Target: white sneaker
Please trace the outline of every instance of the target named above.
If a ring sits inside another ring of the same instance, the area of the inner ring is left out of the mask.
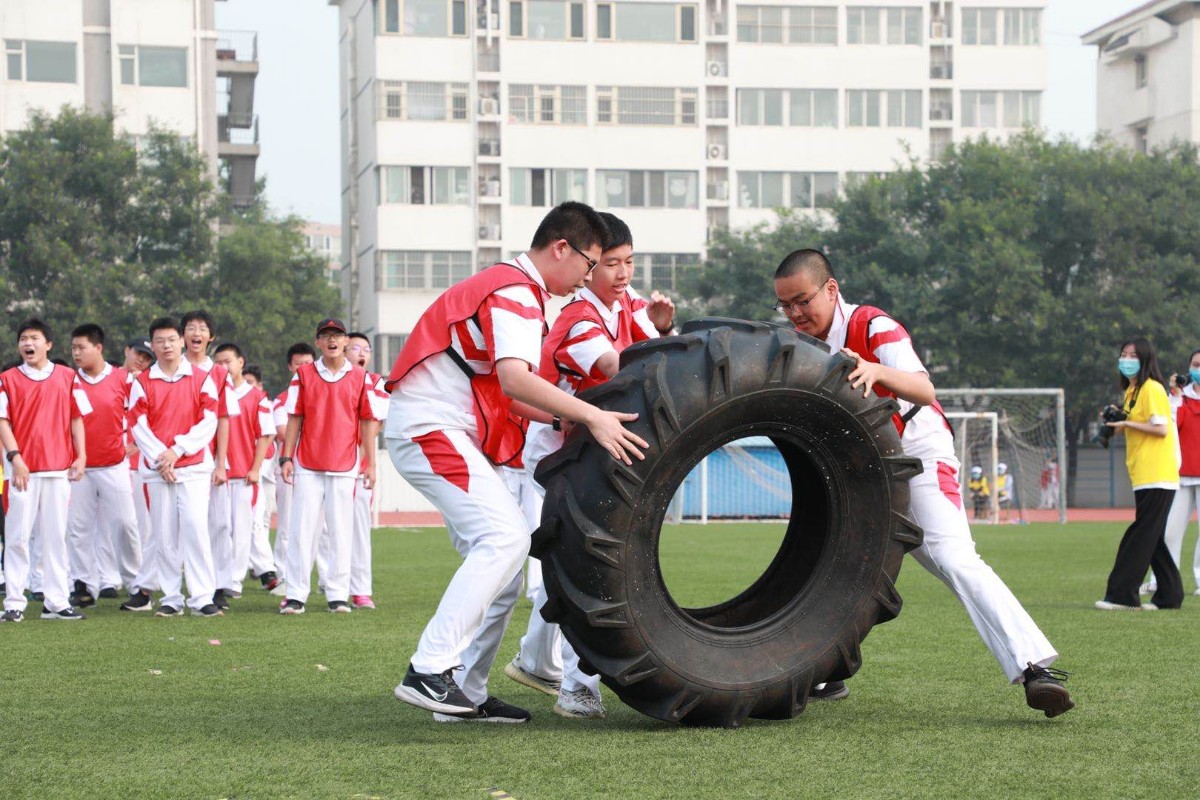
[[[506,676],[518,683],[551,696],[558,697],[561,682],[541,677],[525,670],[520,662],[520,654],[504,667],[504,671]]]
[[[1159,610],[1159,606],[1149,602],[1140,604],[1143,611],[1155,611]]]
[[[582,688],[571,692],[564,691],[560,692],[558,699],[553,708],[554,713],[565,718],[582,719],[602,719],[606,717],[606,712],[599,696],[594,694],[588,688]]]
[[[1140,611],[1144,607],[1136,605],[1128,605],[1113,603],[1105,600],[1095,601],[1095,608],[1108,611]]]
[[[1157,586],[1152,582],[1145,582],[1139,588],[1139,595],[1152,595],[1157,591]]]
[[[1198,588],[1193,592],[1194,596],[1200,596],[1200,588]]]

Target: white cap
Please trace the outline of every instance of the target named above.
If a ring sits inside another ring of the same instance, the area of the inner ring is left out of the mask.
[[[1004,474],[1007,470],[1007,465],[1001,461],[997,466],[997,471]]]

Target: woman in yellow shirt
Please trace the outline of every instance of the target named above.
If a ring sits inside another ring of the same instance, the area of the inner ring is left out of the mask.
[[[1117,365],[1125,395],[1123,407],[1128,419],[1106,424],[1126,434],[1126,463],[1135,496],[1135,520],[1128,528],[1119,546],[1113,568],[1109,576],[1104,599],[1095,604],[1100,610],[1140,610],[1179,609],[1184,595],[1180,574],[1164,541],[1165,525],[1179,481],[1178,451],[1168,398],[1153,347],[1145,338],[1133,338],[1122,345]],[[1139,586],[1148,566],[1153,570],[1158,587],[1149,604],[1139,605]]]

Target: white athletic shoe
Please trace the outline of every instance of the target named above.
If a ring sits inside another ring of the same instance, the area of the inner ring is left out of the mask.
[[[1140,604],[1143,611],[1155,611],[1159,610],[1159,606],[1149,602]]]
[[[1157,585],[1151,582],[1145,582],[1139,588],[1139,595],[1152,595],[1157,591]]]
[[[509,663],[504,668],[505,675],[516,682],[520,684],[554,697],[558,697],[561,682],[544,678],[527,671],[521,666],[519,654]]]
[[[1143,609],[1143,606],[1135,605],[1128,605],[1113,603],[1105,600],[1095,601],[1095,608],[1107,611],[1139,611]]]
[[[1200,596],[1200,588],[1198,588],[1193,592],[1194,596]]]
[[[580,719],[602,719],[606,717],[606,712],[599,696],[594,694],[588,688],[582,688],[571,692],[564,691],[560,693],[558,699],[553,708],[554,713],[565,718]]]
[[[268,591],[270,595],[283,597],[286,596],[286,583],[281,582],[274,588]]]

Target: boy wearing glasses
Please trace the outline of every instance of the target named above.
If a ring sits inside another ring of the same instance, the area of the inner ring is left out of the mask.
[[[571,395],[608,381],[619,369],[619,352],[636,342],[671,334],[675,309],[672,300],[653,291],[649,303],[631,287],[635,267],[632,234],[627,225],[613,214],[601,212],[610,235],[589,284],[578,292],[575,300],[564,307],[543,345],[538,375]],[[578,667],[579,660],[570,644],[562,637],[558,626],[542,619],[540,611],[547,599],[544,585],[538,588],[526,636],[522,638],[519,654],[505,667],[506,675],[521,684],[558,697],[553,712],[566,718],[604,718],[605,712],[599,691],[599,676],[585,674]],[[532,485],[536,508],[530,509],[534,519],[539,518],[544,489],[532,478],[540,460],[561,448],[566,434],[552,425],[531,421],[524,456],[528,483]],[[556,686],[555,673],[562,674],[561,685]],[[561,652],[561,667],[553,663]]]
[[[286,600],[280,612],[285,615],[303,614],[309,593],[316,541],[323,520],[330,540],[328,572],[324,587],[329,612],[349,613],[350,546],[353,530],[353,496],[358,476],[366,488],[373,487],[375,479],[375,423],[378,417],[372,402],[376,389],[382,393],[382,386],[372,383],[369,374],[346,357],[347,329],[341,320],[329,317],[317,325],[316,343],[322,358],[298,368],[289,387],[286,409],[289,415],[280,462],[280,479],[294,485],[286,559]]]
[[[925,471],[909,482],[913,518],[924,530],[924,544],[911,553],[918,563],[945,582],[963,604],[973,624],[1011,683],[1023,683],[1027,705],[1052,718],[1075,707],[1062,682],[1066,673],[1047,669],[1059,655],[1005,584],[977,554],[960,494],[957,460],[951,429],[936,400],[935,390],[905,328],[879,308],[845,303],[829,262],[821,252],[809,249],[791,252],[775,271],[774,284],[779,303],[776,307],[799,331],[821,340],[858,362],[847,378],[853,389],[897,399],[901,410],[893,417],[905,454],[921,458]],[[839,700],[850,692],[839,680],[814,688],[812,697]]]
[[[599,446],[628,464],[647,444],[622,426],[635,415],[602,411],[537,377],[545,328],[544,302],[551,295],[563,296],[584,287],[609,234],[603,221],[591,207],[570,201],[551,210],[537,228],[529,252],[479,272],[443,293],[418,321],[386,382],[392,398],[385,431],[390,456],[401,475],[441,511],[453,544],[464,559],[422,635],[405,677],[394,693],[399,700],[433,712],[435,721],[526,722],[531,714],[487,694],[487,677],[521,586],[520,570],[530,548],[530,527],[499,471],[519,457],[524,445],[524,426],[513,414],[545,422],[560,418],[587,425]],[[465,670],[461,688],[453,676],[456,669]]]
[[[353,520],[353,534],[351,544],[350,587],[350,603],[355,608],[375,609],[375,605],[372,599],[372,566],[371,519],[374,487],[359,479],[355,486]],[[368,337],[362,332],[350,332],[349,337],[348,358],[367,372],[371,386],[372,404],[376,410],[378,419],[386,419],[389,395],[379,386],[383,376],[369,371],[369,363],[372,350]],[[372,427],[371,438],[376,438],[381,425],[375,421]]]

